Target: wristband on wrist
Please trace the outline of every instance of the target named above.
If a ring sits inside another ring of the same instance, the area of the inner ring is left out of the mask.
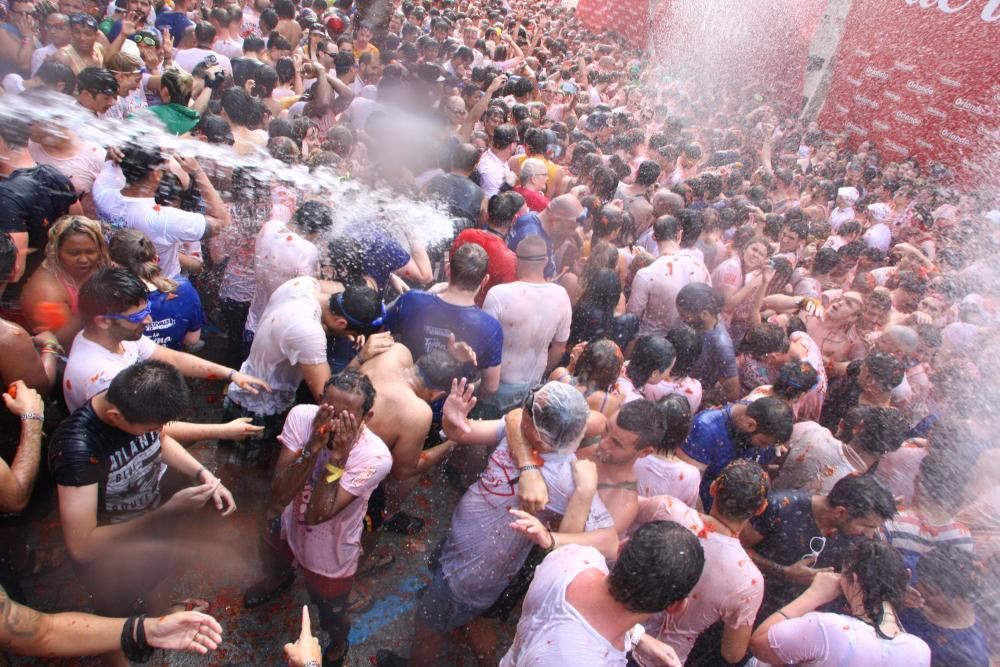
[[[231,382],[232,381],[234,376],[238,371],[234,369],[230,369],[226,379]]]
[[[644,626],[637,624],[625,633],[625,644],[626,652],[633,650],[637,645],[646,632]]]
[[[147,662],[156,650],[147,643],[144,626],[145,614],[137,617],[133,616],[127,618],[122,630],[121,643],[122,652],[131,662]]]
[[[519,473],[522,473],[530,471],[540,471],[540,466],[533,464],[527,464],[518,468]]]
[[[30,421],[34,421],[43,422],[44,418],[43,414],[39,413],[31,412],[26,412],[20,416],[21,420],[25,422]]]

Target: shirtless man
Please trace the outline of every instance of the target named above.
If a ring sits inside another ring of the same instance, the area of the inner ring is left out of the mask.
[[[614,520],[619,536],[623,537],[634,522],[639,509],[637,486],[634,464],[640,458],[651,454],[664,435],[665,422],[658,406],[652,401],[640,399],[626,404],[608,420],[604,435],[597,447],[598,493]]]
[[[454,442],[448,441],[422,452],[433,418],[433,412],[430,403],[444,397],[449,391],[452,381],[463,376],[464,364],[470,361],[474,363],[474,355],[465,343],[455,343],[453,336],[449,343],[449,352],[435,351],[427,354],[415,361],[407,347],[398,343],[362,364],[361,371],[370,378],[377,394],[371,417],[367,422],[369,428],[384,441],[392,453],[393,464],[388,487],[388,515],[394,518],[406,498],[415,486],[420,475],[435,465],[454,447]],[[412,520],[408,532],[417,532],[420,527]],[[378,334],[383,338],[389,334]]]

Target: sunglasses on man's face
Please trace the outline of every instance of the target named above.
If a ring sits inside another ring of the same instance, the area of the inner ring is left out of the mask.
[[[130,315],[118,314],[104,314],[100,316],[102,317],[119,320],[124,320],[134,324],[140,324],[151,314],[151,306],[148,304],[141,310]]]

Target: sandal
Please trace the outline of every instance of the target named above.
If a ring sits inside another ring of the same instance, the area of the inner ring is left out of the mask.
[[[349,613],[358,613],[367,609],[373,604],[373,597],[357,589],[352,589],[345,611]]]
[[[395,557],[393,553],[387,549],[381,549],[372,553],[367,560],[363,568],[356,572],[355,577],[357,578],[369,576],[385,570],[392,566],[395,561]]]
[[[205,599],[191,597],[171,603],[171,610],[175,612],[180,611],[193,611],[205,614],[209,613],[212,607],[211,602]]]

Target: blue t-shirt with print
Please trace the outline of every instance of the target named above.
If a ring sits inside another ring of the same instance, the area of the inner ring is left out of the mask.
[[[173,292],[163,292],[155,289],[148,294],[152,321],[145,329],[145,334],[156,343],[172,349],[178,350],[182,349],[184,336],[189,332],[200,330],[204,325],[204,314],[198,293],[187,279],[178,279],[178,288]]]
[[[701,334],[702,340],[702,350],[700,355],[693,365],[690,375],[701,382],[706,391],[711,389],[718,381],[738,376],[738,370],[733,342],[721,319],[714,328]]]
[[[399,297],[387,312],[385,328],[409,349],[415,359],[431,351],[447,349],[449,334],[454,334],[456,341],[467,343],[476,353],[478,368],[485,369],[500,366],[503,343],[503,331],[499,321],[475,306],[458,306],[447,303],[439,297],[422,291],[411,290]]]

